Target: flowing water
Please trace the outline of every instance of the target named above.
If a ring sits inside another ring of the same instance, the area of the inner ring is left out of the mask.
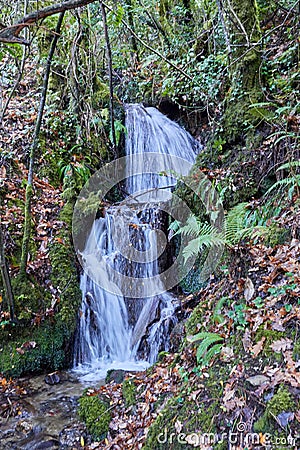
[[[106,208],[104,216],[95,220],[81,256],[85,263],[85,270],[81,277],[82,302],[75,344],[74,366],[85,381],[92,381],[104,375],[109,368],[132,370],[142,369],[155,362],[159,351],[168,350],[168,336],[176,320],[173,303],[174,297],[167,289],[166,279],[162,275],[171,262],[172,255],[167,242],[168,224],[167,204],[172,196],[172,190],[179,175],[186,175],[185,160],[190,168],[200,148],[198,143],[181,127],[153,108],[146,108],[141,105],[127,105],[126,110],[126,161],[125,174],[126,181],[122,187],[127,196],[123,201]]]

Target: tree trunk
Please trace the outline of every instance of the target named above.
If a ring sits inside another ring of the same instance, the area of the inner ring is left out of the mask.
[[[14,298],[12,289],[11,284],[10,276],[5,256],[4,243],[2,228],[1,223],[0,226],[0,269],[4,288],[5,292],[6,300],[9,308],[11,321],[15,321],[14,302]]]
[[[109,97],[110,99],[109,103],[110,109],[111,136],[112,146],[112,151],[116,159],[117,155],[117,145],[115,129],[114,110],[114,98],[113,85],[112,62],[112,55],[107,25],[106,11],[103,2],[101,2],[101,10],[103,21],[103,25],[106,47],[106,54],[108,70],[109,82],[109,89],[110,93]]]
[[[224,120],[224,129],[227,142],[234,142],[247,134],[247,129],[253,120],[249,112],[249,105],[260,100],[262,94],[259,77],[259,71],[261,60],[259,51],[260,31],[257,5],[255,0],[223,0],[219,2],[221,11],[224,15],[226,24],[225,34],[228,33],[229,41],[227,47],[229,59],[229,66],[231,82],[230,89],[227,96]]]
[[[31,205],[33,194],[33,183],[34,173],[35,157],[38,146],[40,132],[41,128],[44,109],[46,100],[51,64],[54,53],[59,36],[64,15],[63,11],[59,17],[47,60],[45,72],[43,81],[43,85],[40,102],[34,135],[30,153],[28,176],[26,189],[25,208],[25,216],[21,258],[20,269],[20,276],[25,278],[26,274],[27,260],[28,258],[29,244],[31,233],[31,222],[32,218],[31,211]]]
[[[27,40],[19,37],[20,33],[24,28],[36,23],[40,20],[52,15],[85,6],[96,1],[97,0],[67,0],[67,1],[52,5],[33,12],[29,14],[24,17],[14,25],[10,27],[4,27],[0,32],[0,42],[9,43],[17,43],[25,45],[29,45],[31,43]]]

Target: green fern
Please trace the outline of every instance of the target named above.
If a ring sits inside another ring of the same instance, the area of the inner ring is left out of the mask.
[[[251,216],[252,212],[249,208],[249,203],[240,203],[231,209],[225,217],[224,230],[220,231],[212,225],[206,222],[204,223],[194,216],[190,216],[184,226],[180,227],[177,221],[175,225],[169,227],[169,229],[176,230],[173,236],[180,234],[184,236],[188,236],[192,238],[183,251],[183,254],[185,261],[192,257],[196,256],[205,248],[229,246],[230,247],[236,244],[242,239],[248,237],[254,237],[263,234],[265,226],[257,225]]]
[[[203,368],[209,364],[211,360],[215,355],[220,353],[223,345],[223,338],[215,333],[204,332],[200,332],[193,336],[187,337],[188,342],[195,343],[201,342],[198,346],[196,356],[198,365]]]
[[[217,323],[221,324],[220,323],[224,322],[225,318],[221,313],[221,311],[223,307],[226,303],[228,299],[227,297],[221,297],[217,303],[213,311],[213,315],[212,317],[214,322]]]
[[[300,161],[290,161],[280,166],[276,171],[277,172],[288,169],[290,172],[289,176],[278,181],[273,184],[266,193],[265,196],[267,197],[275,190],[277,190],[274,197],[277,198],[287,193],[288,199],[292,199],[295,189],[297,190],[297,194],[299,195],[300,181],[300,174],[294,173],[294,169],[299,169],[300,165]]]

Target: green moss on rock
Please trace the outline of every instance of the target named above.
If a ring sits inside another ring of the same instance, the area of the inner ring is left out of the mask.
[[[35,372],[40,373],[44,371],[62,369],[65,365],[66,350],[69,336],[66,332],[64,325],[59,321],[52,322],[48,321],[38,326],[29,326],[26,323],[16,326],[12,329],[2,330],[0,334],[1,343],[0,348],[0,372],[8,376],[19,376]]]
[[[285,385],[281,385],[277,392],[267,404],[266,410],[262,416],[255,422],[253,427],[255,432],[260,432],[264,433],[269,432],[273,432],[276,422],[276,418],[280,413],[287,412],[292,412],[296,409],[296,405],[291,394]]]
[[[58,237],[50,247],[50,257],[52,268],[51,278],[53,285],[57,288],[60,293],[59,314],[58,312],[59,319],[63,322],[70,333],[75,332],[77,312],[81,301],[81,292],[80,290],[74,250],[71,244],[71,231],[66,227],[61,230]],[[63,209],[60,217],[66,222],[66,225],[70,227],[73,209],[71,204],[67,203]]]
[[[111,421],[111,416],[109,410],[109,405],[101,400],[98,396],[91,396],[83,395],[79,400],[79,405],[78,412],[80,419],[84,421],[86,425],[88,430],[92,434],[93,438],[99,440],[104,439],[107,434],[110,421]]]
[[[128,407],[133,406],[136,402],[136,387],[134,382],[132,379],[128,378],[123,381],[122,386],[122,392],[125,403],[125,406]]]

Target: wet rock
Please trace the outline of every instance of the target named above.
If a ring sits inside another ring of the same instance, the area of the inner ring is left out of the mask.
[[[46,375],[44,380],[46,384],[53,385],[58,384],[64,381],[66,381],[66,379],[63,373],[57,371]]]
[[[170,335],[170,350],[175,353],[179,351],[181,345],[184,339],[185,334],[184,327],[184,322],[182,321],[183,322],[178,322],[174,327]]]
[[[46,440],[43,442],[38,443],[36,446],[32,447],[32,449],[30,450],[37,450],[50,449],[54,449],[52,450],[59,448],[59,441],[55,439],[49,438],[51,439]]]
[[[80,423],[67,426],[60,432],[59,437],[60,449],[64,450],[71,449],[78,449],[82,448],[82,442],[81,444],[82,438],[85,444],[89,444],[90,442],[87,431],[84,425]]]
[[[59,441],[56,439],[49,436],[44,436],[41,441],[40,437],[38,441],[28,443],[28,445],[23,445],[21,448],[24,450],[42,450],[46,449],[55,450],[59,448]]]
[[[116,382],[118,384],[122,383],[125,377],[126,373],[124,370],[119,369],[117,370],[109,370],[107,373],[105,380],[106,383],[110,383],[112,381]]]

